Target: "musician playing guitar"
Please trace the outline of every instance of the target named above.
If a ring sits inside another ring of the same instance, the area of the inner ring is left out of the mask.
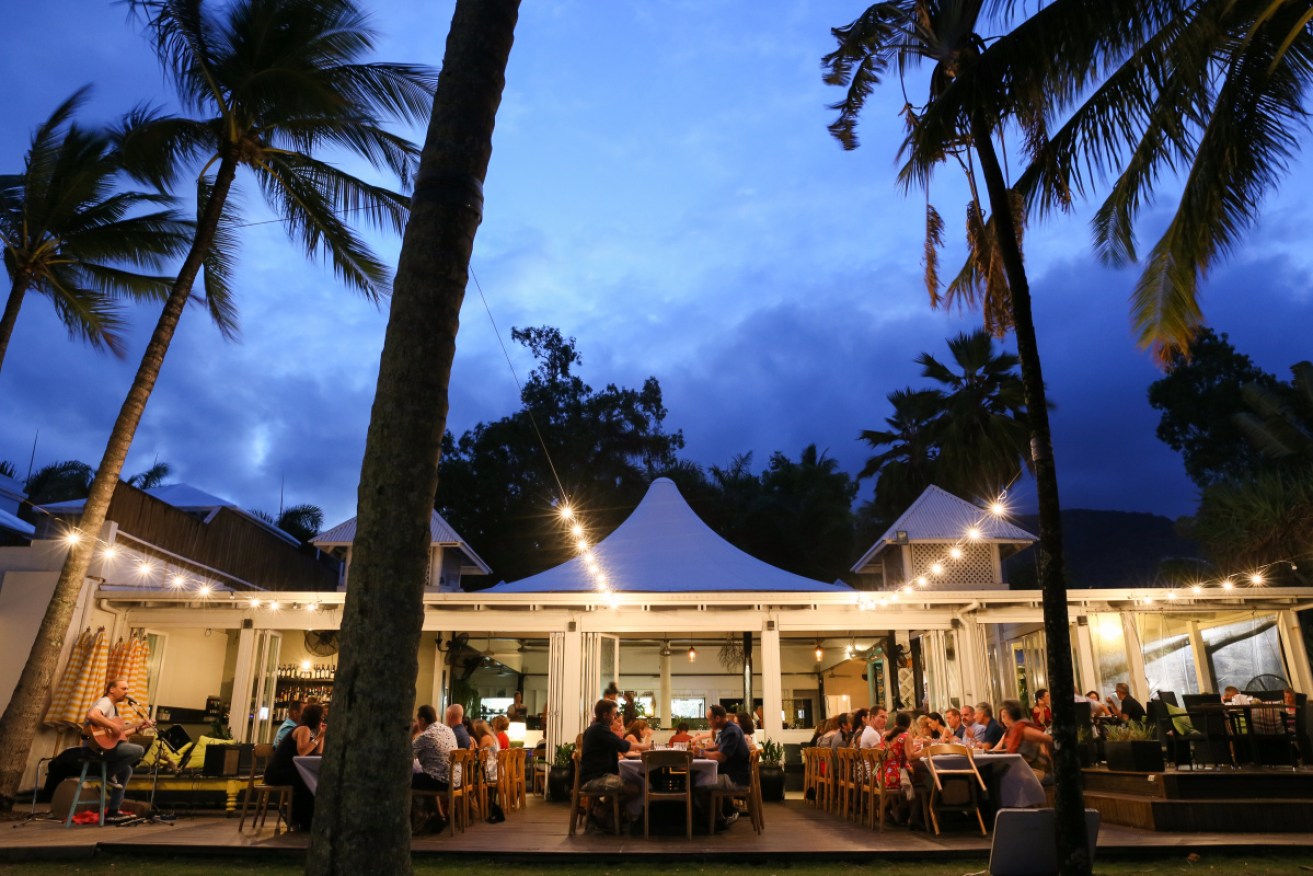
[[[128,699],[128,685],[124,678],[114,680],[107,685],[104,696],[99,699],[87,713],[84,731],[87,749],[97,753],[110,764],[108,770],[110,794],[107,803],[107,818],[119,812],[127,784],[133,773],[133,766],[144,757],[144,747],[126,741],[128,735],[151,725],[149,720],[129,725],[118,715],[118,704]]]

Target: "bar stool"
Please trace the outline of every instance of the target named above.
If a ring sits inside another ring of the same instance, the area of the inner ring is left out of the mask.
[[[108,786],[108,764],[106,760],[84,749],[80,757],[83,765],[78,781],[73,799],[64,823],[65,829],[72,826],[73,818],[82,800],[82,791],[87,779],[88,771],[93,764],[98,765],[100,774],[99,813],[98,826],[104,826],[105,820]]]

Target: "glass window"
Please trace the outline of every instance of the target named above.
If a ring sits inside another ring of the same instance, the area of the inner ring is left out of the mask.
[[[680,695],[672,697],[671,703],[673,716],[675,720],[694,719],[705,719],[706,713],[706,700],[704,696],[691,696]]]
[[[1120,613],[1095,613],[1090,615],[1090,631],[1098,678],[1098,688],[1102,693],[1110,692],[1118,682],[1130,683],[1130,671],[1126,653],[1125,635]]]
[[[1263,675],[1273,676],[1284,681],[1286,674],[1281,654],[1275,615],[1268,614],[1207,628],[1202,632],[1212,672],[1218,689],[1233,685],[1241,690],[1251,689],[1250,682]],[[1259,683],[1252,686],[1258,688],[1263,686]]]
[[[1190,636],[1190,625],[1196,620],[1195,616],[1159,612],[1155,613],[1137,613],[1135,617],[1141,644],[1149,690],[1153,696],[1164,690],[1179,693],[1201,693]]]

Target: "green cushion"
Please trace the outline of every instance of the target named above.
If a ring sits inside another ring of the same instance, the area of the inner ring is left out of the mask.
[[[1187,735],[1195,733],[1195,729],[1185,709],[1179,706],[1164,702],[1164,705],[1172,721],[1173,727],[1178,735]]]

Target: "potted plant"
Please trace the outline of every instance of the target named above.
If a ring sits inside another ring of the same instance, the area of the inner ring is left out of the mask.
[[[572,793],[574,776],[574,743],[563,743],[555,745],[554,760],[548,772],[547,781],[548,800],[554,802],[569,802]]]
[[[782,744],[765,737],[760,744],[760,761],[759,766],[762,800],[772,802],[780,802],[784,800],[785,789],[784,748]]]
[[[1129,721],[1123,724],[1107,727],[1104,748],[1108,770],[1132,772],[1161,772],[1166,770],[1161,745],[1149,723]]]

